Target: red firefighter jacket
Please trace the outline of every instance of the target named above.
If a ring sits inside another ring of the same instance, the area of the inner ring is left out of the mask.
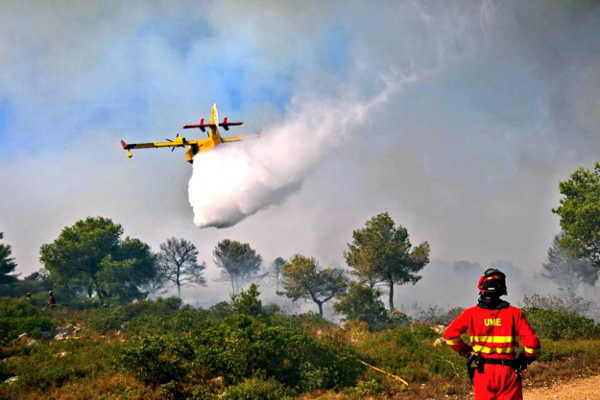
[[[540,350],[540,342],[520,309],[509,305],[508,307],[497,309],[488,309],[476,306],[465,309],[462,314],[449,325],[444,334],[444,338],[449,346],[458,353],[465,354],[472,351],[481,354],[486,357],[495,358],[515,359],[519,350],[519,338],[524,348],[525,356],[531,359],[537,358]],[[467,345],[460,337],[467,330],[470,338],[471,346]]]

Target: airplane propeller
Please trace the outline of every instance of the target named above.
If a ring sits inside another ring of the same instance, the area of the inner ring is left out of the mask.
[[[174,141],[168,138],[165,138],[165,140],[169,142],[173,142]],[[171,151],[172,153],[175,149],[175,147],[171,147]],[[176,134],[175,138],[179,137],[179,134]]]

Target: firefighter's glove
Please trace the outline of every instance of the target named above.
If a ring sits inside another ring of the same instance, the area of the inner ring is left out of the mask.
[[[466,349],[460,353],[460,355],[468,359],[473,353],[473,351],[471,347],[467,348],[469,349]]]
[[[517,359],[518,363],[518,368],[517,366],[518,371],[523,371],[527,369],[528,365],[532,363],[533,361],[533,359],[528,359],[525,355],[524,353],[521,353]]]

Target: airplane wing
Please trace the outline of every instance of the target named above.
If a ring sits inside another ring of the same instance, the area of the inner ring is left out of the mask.
[[[227,142],[235,142],[243,140],[244,136],[235,136],[237,137],[232,137],[222,138],[222,141],[226,143]]]
[[[249,139],[261,137],[261,134],[249,134],[251,135],[247,135],[232,137],[226,137],[222,138],[222,141],[225,142],[234,142],[241,141],[245,139]]]
[[[124,150],[147,148],[173,147],[181,147],[186,145],[185,139],[181,137],[176,137],[174,141],[159,142],[137,143],[133,143],[129,144],[122,140],[121,141],[122,146]]]

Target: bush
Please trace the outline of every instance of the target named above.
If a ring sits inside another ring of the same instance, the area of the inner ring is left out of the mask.
[[[183,338],[178,336],[172,335],[154,336],[148,336],[129,341],[123,348],[119,358],[122,366],[133,373],[137,379],[141,380],[147,383],[160,384],[164,384],[174,380],[181,380],[187,373],[189,366],[189,360],[193,358],[193,351],[189,347],[189,342]]]
[[[455,307],[447,309],[436,305],[432,305],[422,308],[415,304],[416,310],[416,314],[415,319],[420,322],[436,325],[448,325],[462,313],[464,309],[461,307]]]
[[[190,375],[203,381],[221,376],[229,383],[236,384],[255,375],[259,370],[264,373],[265,378],[272,378],[289,387],[300,390],[308,390],[353,384],[361,368],[352,354],[347,348],[337,347],[319,342],[303,331],[296,328],[268,325],[264,320],[244,315],[234,315],[223,321],[205,320],[202,326],[191,333],[183,334],[176,332],[160,336],[148,335],[130,341],[124,348],[121,358],[121,364],[123,368],[132,372],[140,379],[150,382],[165,383],[173,379],[183,379],[187,371]]]
[[[221,399],[226,400],[254,400],[258,399],[265,400],[277,400],[289,398],[294,394],[291,390],[285,387],[275,380],[271,379],[266,380],[254,377],[246,380],[236,385],[228,387]]]
[[[591,338],[596,338],[600,337],[600,327],[592,320],[588,318],[572,312],[561,310],[549,310],[538,308],[524,308],[523,310],[529,323],[539,336],[555,340],[562,339]]]
[[[439,375],[446,379],[451,379],[465,376],[464,360],[448,348],[433,347],[433,341],[440,336],[428,326],[420,324],[415,324],[409,328],[397,328],[366,334],[356,344],[360,356],[367,362],[399,376],[408,381],[425,381],[435,375]]]
[[[89,313],[85,324],[90,328],[101,332],[105,332],[109,330],[125,329],[130,323],[134,325],[137,324],[149,329],[153,326],[160,320],[164,320],[174,314],[181,307],[181,299],[174,297],[165,299],[159,298],[154,301],[141,301],[125,305],[104,306],[93,310]],[[150,320],[151,323],[143,323],[142,320]]]
[[[18,376],[19,380],[15,385],[15,390],[26,388],[41,390],[51,387],[58,387],[68,382],[97,375],[103,371],[112,371],[112,360],[114,359],[116,346],[103,341],[88,342],[64,340],[66,341],[51,341],[42,345],[34,345],[20,348],[13,357],[5,359],[2,363],[10,374]]]
[[[530,296],[523,296],[523,302],[524,308],[537,308],[556,311],[563,311],[575,313],[582,315],[589,313],[593,307],[593,302],[589,301],[582,297],[576,295],[572,292],[567,292],[560,295],[552,295],[544,296],[537,294],[533,294]]]
[[[45,315],[41,310],[24,300],[19,300],[7,298],[0,298],[0,340],[3,344],[7,344],[13,340],[20,334],[25,332],[30,336],[36,338],[40,338],[44,332],[52,333],[54,327],[49,316]]]

